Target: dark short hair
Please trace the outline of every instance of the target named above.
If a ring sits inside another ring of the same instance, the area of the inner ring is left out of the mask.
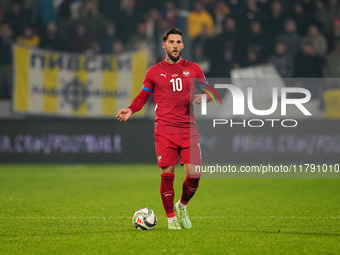
[[[180,29],[176,28],[170,28],[170,29],[166,31],[163,35],[163,42],[164,42],[169,38],[167,37],[171,34],[178,34],[182,36],[182,31]]]

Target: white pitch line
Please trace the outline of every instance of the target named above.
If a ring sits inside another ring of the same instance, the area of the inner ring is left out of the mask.
[[[191,216],[191,218],[198,219],[340,219],[340,216],[332,216],[326,217],[328,216]],[[111,216],[107,217],[101,216],[64,216],[66,217],[58,216],[0,216],[0,219],[105,219],[129,219],[133,217],[121,216]]]
[[[270,218],[277,219],[340,219],[340,216],[328,216],[330,217],[324,216],[195,216],[191,218],[210,219],[248,219],[272,219]]]

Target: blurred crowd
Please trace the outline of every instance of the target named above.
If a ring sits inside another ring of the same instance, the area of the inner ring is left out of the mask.
[[[177,27],[185,31],[189,41],[190,60],[199,63],[209,77],[229,77],[231,69],[250,66],[268,62],[274,64],[282,77],[340,77],[340,5],[338,0],[181,0],[160,1],[156,0],[0,0],[0,85],[0,97],[10,97],[9,86],[3,86],[11,83],[11,43],[16,42],[29,46],[52,50],[94,54],[98,53],[109,54],[118,54],[126,51],[140,49],[149,49],[153,56],[153,63],[165,57],[161,46],[162,32],[171,27]]]

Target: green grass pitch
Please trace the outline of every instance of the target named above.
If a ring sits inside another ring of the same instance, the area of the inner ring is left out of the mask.
[[[169,231],[159,192],[160,170],[153,165],[0,165],[0,254],[168,254],[340,254],[340,179],[202,179],[196,195],[188,206],[193,226],[192,230]],[[133,228],[132,219],[134,212],[141,207],[148,207],[154,210],[158,217],[158,223],[155,229],[150,231],[138,231]],[[179,198],[184,174],[183,167],[177,166],[175,185],[176,196],[175,201]]]

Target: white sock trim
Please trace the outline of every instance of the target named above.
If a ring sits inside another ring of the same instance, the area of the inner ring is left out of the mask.
[[[173,220],[177,220],[177,217],[175,216],[173,217],[168,217],[168,223],[172,222]]]
[[[179,205],[179,209],[185,209],[187,205],[184,205],[179,199],[178,207]]]

